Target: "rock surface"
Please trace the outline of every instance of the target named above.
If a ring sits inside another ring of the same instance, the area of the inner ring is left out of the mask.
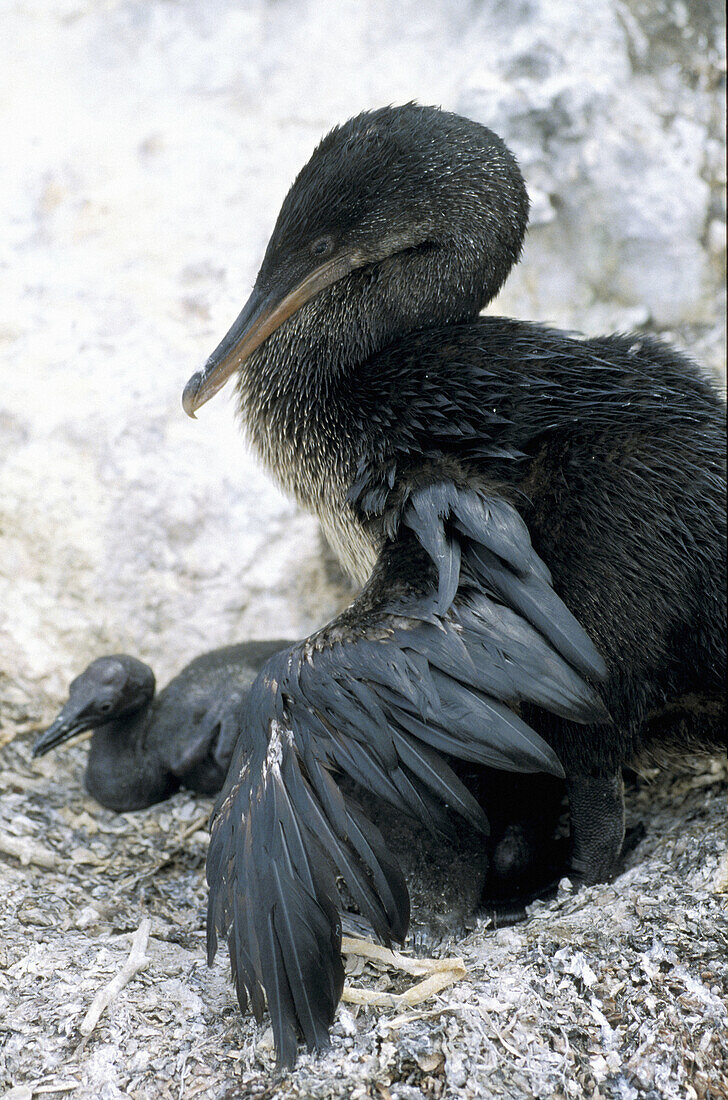
[[[577,0],[336,2],[264,0],[19,0],[3,9],[0,42],[0,195],[5,231],[0,266],[0,379],[0,743],[50,718],[70,678],[101,652],[130,651],[150,661],[162,681],[202,649],[249,637],[305,635],[339,607],[347,595],[322,556],[316,524],[279,495],[243,448],[228,398],[219,397],[192,424],[179,408],[182,385],[223,333],[245,299],[286,187],[323,132],[365,107],[415,98],[469,114],[499,131],[520,157],[534,205],[525,256],[492,310],[594,332],[635,327],[666,334],[719,372],[724,371],[723,14],[718,0],[614,0],[585,10]],[[28,768],[29,737],[5,748],[0,767],[4,828],[57,848],[77,871],[19,869],[13,855],[0,856],[4,963],[0,1019],[9,1030],[0,1087],[26,1089],[60,1080],[68,1057],[77,1096],[168,1095],[154,1080],[175,1080],[170,1096],[222,1096],[226,1086],[271,1079],[254,1027],[239,1023],[221,967],[206,975],[199,943],[203,839],[193,837],[152,890],[133,838],[147,832],[161,848],[195,809],[189,798],[122,822],[84,802],[81,822],[63,806],[79,805],[79,755]],[[707,888],[715,859],[717,779],[691,809],[659,829],[691,837],[688,879],[671,878],[670,843],[618,883],[569,909],[568,899],[524,930],[449,945],[492,975],[444,996],[446,1013],[392,1038],[343,1014],[338,1026],[358,1082],[379,1081],[372,1095],[401,1097],[468,1094],[461,1079],[469,1064],[518,1067],[483,1076],[472,1095],[574,1093],[567,1064],[604,1095],[715,1095],[694,1076],[717,1057],[714,1041],[685,1027],[681,1077],[635,1038],[631,1046],[582,999],[576,1024],[549,1007],[561,989],[588,990],[573,958],[584,957],[599,989],[639,988],[643,954],[668,993],[629,1001],[636,1029],[672,1028],[666,974],[675,986],[680,1021],[693,997],[712,1021],[712,986],[684,956],[690,936],[682,890],[696,891],[696,936],[722,912]],[[81,1051],[74,1031],[96,989],[129,949],[124,934],[158,906],[150,968]],[[599,970],[611,918],[626,936],[634,897],[663,898],[643,905],[646,932],[613,973]],[[329,1096],[341,1089],[341,1041],[333,1055],[290,1081],[291,1095]],[[510,1006],[535,1038],[511,1041],[510,1008],[464,1008],[479,997]],[[428,1087],[402,1070],[409,1064],[438,1066]],[[587,1036],[570,1063],[573,1026]],[[116,832],[123,851],[123,873],[114,874]],[[75,860],[71,851],[95,845],[99,855]],[[665,874],[675,891],[663,899]]]

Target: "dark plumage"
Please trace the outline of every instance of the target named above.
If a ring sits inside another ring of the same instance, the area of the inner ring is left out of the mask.
[[[191,416],[237,370],[241,416],[253,445],[278,481],[319,517],[341,561],[364,587],[351,607],[310,638],[275,656],[261,672],[240,715],[240,736],[214,819],[209,856],[208,955],[226,938],[240,1002],[261,1015],[265,990],[280,1062],[293,1064],[298,1032],[312,1048],[325,1044],[343,981],[336,871],[382,938],[402,938],[409,917],[405,887],[378,834],[336,785],[340,771],[434,830],[452,832],[458,816],[486,832],[486,810],[457,777],[457,763],[564,775],[571,805],[571,875],[593,883],[613,874],[624,836],[621,766],[664,735],[658,717],[666,704],[685,715],[677,736],[718,737],[725,661],[725,407],[714,386],[688,358],[645,336],[612,336],[586,340],[520,321],[478,316],[520,255],[529,204],[517,164],[498,137],[473,121],[412,104],[362,114],[328,135],[299,174],[283,204],[249,302],[205,367],[188,382],[183,401]],[[701,708],[714,722],[694,721]]]
[[[141,809],[164,799],[183,786],[207,795],[216,794],[223,785],[238,727],[238,710],[263,664],[290,641],[266,641],[223,647],[195,659],[156,696],[153,670],[132,656],[116,655],[97,659],[70,684],[69,699],[52,725],[36,742],[32,755],[40,756],[85,730],[93,730],[85,777],[87,791],[104,806],[119,812]]]

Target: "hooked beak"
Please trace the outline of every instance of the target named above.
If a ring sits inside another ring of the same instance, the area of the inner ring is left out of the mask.
[[[256,287],[234,324],[202,368],[191,377],[185,387],[182,399],[183,408],[190,417],[195,418],[196,411],[219,391],[230,377],[260,344],[302,306],[323,289],[340,279],[354,268],[362,266],[365,261],[358,253],[350,252],[327,261],[308,275],[292,290],[279,299],[275,294],[265,294]]]
[[[73,703],[69,700],[50,727],[38,738],[33,747],[32,757],[36,758],[43,755],[74,737],[98,724],[98,718],[94,719],[90,713],[87,701]]]

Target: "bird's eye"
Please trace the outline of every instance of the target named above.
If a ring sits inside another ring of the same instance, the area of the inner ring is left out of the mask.
[[[334,245],[333,238],[325,236],[315,240],[311,245],[311,250],[312,254],[319,256],[329,255],[333,251]]]
[[[109,713],[112,709],[112,703],[109,701],[105,701],[100,704],[99,709],[101,713]]]

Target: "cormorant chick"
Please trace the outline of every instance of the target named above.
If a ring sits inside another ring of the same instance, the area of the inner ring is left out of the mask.
[[[298,1031],[311,1049],[325,1046],[343,982],[336,869],[381,938],[402,940],[409,920],[406,887],[376,831],[334,782],[340,771],[434,830],[452,831],[454,813],[486,832],[486,814],[444,757],[514,771],[544,771],[565,776],[570,805],[571,875],[592,883],[612,875],[624,835],[621,769],[660,727],[652,719],[665,705],[713,709],[716,721],[697,735],[718,737],[725,662],[725,407],[715,388],[688,358],[645,336],[611,336],[585,340],[522,321],[479,316],[520,255],[529,210],[526,189],[515,160],[495,133],[465,118],[412,104],[360,114],[324,138],[285,198],[249,301],[215,352],[185,388],[183,404],[190,416],[237,371],[241,414],[251,442],[280,484],[319,517],[337,556],[364,588],[350,607],[316,634],[273,658],[260,674],[240,715],[240,735],[213,822],[208,862],[208,953],[213,958],[221,935],[228,944],[240,1004],[261,1016],[265,991],[280,1063],[294,1063]]]
[[[294,644],[290,640],[258,641],[224,647],[194,659],[155,697],[155,677],[150,667],[134,657],[119,654],[96,659],[70,684],[69,699],[51,726],[35,741],[33,757],[39,757],[87,730],[94,730],[84,780],[87,791],[104,807],[120,812],[140,810],[171,797],[182,786],[208,796],[221,791],[239,728],[240,710],[262,665],[274,654]],[[503,773],[471,768],[467,777],[479,799],[487,801],[491,822],[487,862],[490,872],[484,904],[490,917],[501,925],[525,918],[524,904],[529,897],[540,896],[551,879],[560,846],[552,841],[560,813],[562,782],[547,776],[513,777],[510,784],[502,782]]]
[[[98,658],[70,684],[69,698],[54,722],[34,744],[33,757],[40,756],[85,730],[94,729],[85,775],[85,788],[101,805],[119,812],[142,809],[167,798],[183,786],[209,796],[221,790],[238,730],[238,710],[265,661],[291,642],[280,640],[248,643],[220,648],[193,660],[155,697],[155,677],[150,667],[132,656],[117,655]]]

